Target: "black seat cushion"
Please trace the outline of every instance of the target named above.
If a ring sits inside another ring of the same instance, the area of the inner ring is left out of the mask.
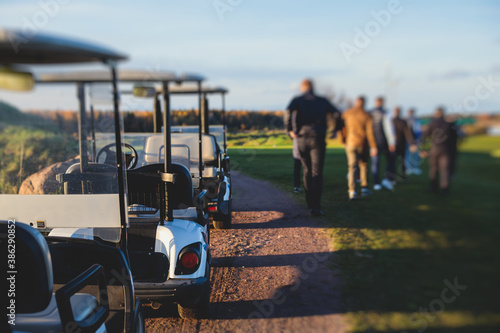
[[[38,231],[26,224],[19,222],[15,223],[15,229],[5,221],[1,221],[0,225],[1,243],[7,242],[9,230],[15,230],[15,267],[8,267],[7,272],[7,279],[12,275],[8,271],[16,271],[15,278],[15,298],[16,312],[20,314],[26,314],[40,312],[47,308],[52,298],[53,286],[53,276],[51,256],[48,246],[43,236]]]
[[[132,170],[127,170],[127,176],[129,200],[129,205],[136,204],[163,210],[166,206],[165,202],[166,198],[164,183],[159,176],[164,172],[164,164],[151,164]],[[176,163],[172,163],[172,171],[176,176],[175,183],[169,184],[170,188],[169,194],[171,198],[172,209],[179,209],[193,206],[193,191],[191,174],[188,169],[184,166]]]

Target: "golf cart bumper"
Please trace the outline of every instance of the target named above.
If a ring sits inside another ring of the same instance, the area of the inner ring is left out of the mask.
[[[174,302],[178,302],[182,304],[196,304],[209,287],[209,280],[205,277],[198,277],[200,278],[186,279],[170,279],[162,283],[138,282],[134,283],[136,295],[142,300],[153,301],[169,299],[168,301]]]

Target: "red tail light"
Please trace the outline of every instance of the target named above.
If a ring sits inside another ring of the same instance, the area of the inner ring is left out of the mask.
[[[189,269],[195,267],[199,262],[199,258],[196,253],[192,252],[187,252],[183,254],[181,258],[181,262],[184,267]]]
[[[216,211],[217,209],[217,207],[215,206],[209,206],[208,209],[210,211]]]

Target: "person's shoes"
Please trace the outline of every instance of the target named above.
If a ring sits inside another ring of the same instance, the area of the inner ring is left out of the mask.
[[[362,188],[361,191],[361,195],[362,197],[366,197],[371,195],[374,193],[367,188]]]
[[[300,193],[301,191],[299,187],[295,187],[294,189],[294,193]]]
[[[311,211],[311,215],[316,216],[323,216],[324,214],[321,210],[317,208],[313,208]]]
[[[422,173],[423,173],[421,169],[417,168],[413,169],[412,170],[412,174],[418,175],[422,175]]]
[[[407,168],[406,173],[407,176],[414,174],[413,169]]]
[[[382,190],[382,186],[379,184],[375,184],[373,188],[375,190],[373,191],[378,191]]]
[[[394,190],[394,186],[393,186],[392,182],[387,179],[383,179],[381,183],[381,185],[385,188],[390,191],[393,191]]]
[[[352,201],[357,199],[358,197],[357,198],[357,193],[355,192],[349,192],[349,201]]]

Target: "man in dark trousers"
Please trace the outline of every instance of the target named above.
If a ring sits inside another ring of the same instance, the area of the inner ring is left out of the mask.
[[[314,88],[311,80],[307,79],[301,83],[301,89],[302,95],[294,98],[289,105],[287,109],[285,123],[288,133],[292,139],[296,138],[303,168],[303,176],[306,199],[308,206],[311,210],[311,214],[315,216],[319,216],[323,215],[321,208],[322,182],[324,161],[325,157],[327,124],[329,120],[334,122],[334,131],[338,129],[340,113],[327,99],[314,94]]]
[[[383,97],[377,97],[375,104],[375,108],[370,112],[373,122],[373,130],[377,146],[378,155],[372,157],[372,171],[375,185],[374,186],[374,190],[378,191],[384,187],[389,190],[393,191],[393,182],[395,178],[395,142],[394,129],[390,117],[384,107],[384,101]],[[380,166],[380,156],[385,156],[387,164],[384,178],[380,180],[379,170]]]
[[[408,126],[406,121],[400,117],[401,115],[401,108],[398,106],[394,108],[393,117],[393,122],[395,133],[396,148],[395,153],[396,162],[400,159],[401,173],[397,172],[397,175],[401,176],[400,181],[405,183],[406,179],[406,171],[405,158],[407,146],[408,144],[411,154],[417,150],[417,146],[415,145],[415,141],[412,130]]]
[[[293,139],[293,149],[292,154],[293,152],[294,166],[294,175],[293,179],[294,187],[294,193],[300,193],[300,185],[301,181],[300,178],[301,166],[300,153],[298,147],[297,139]]]
[[[450,181],[450,172],[451,160],[454,149],[453,145],[455,144],[456,130],[452,124],[444,119],[444,108],[438,108],[435,113],[434,118],[425,131],[423,135],[423,143],[429,138],[431,139],[431,147],[429,159],[429,167],[430,189],[432,192],[436,192],[438,188],[438,174],[439,172],[440,184],[440,188],[443,195],[447,195],[449,193]]]

